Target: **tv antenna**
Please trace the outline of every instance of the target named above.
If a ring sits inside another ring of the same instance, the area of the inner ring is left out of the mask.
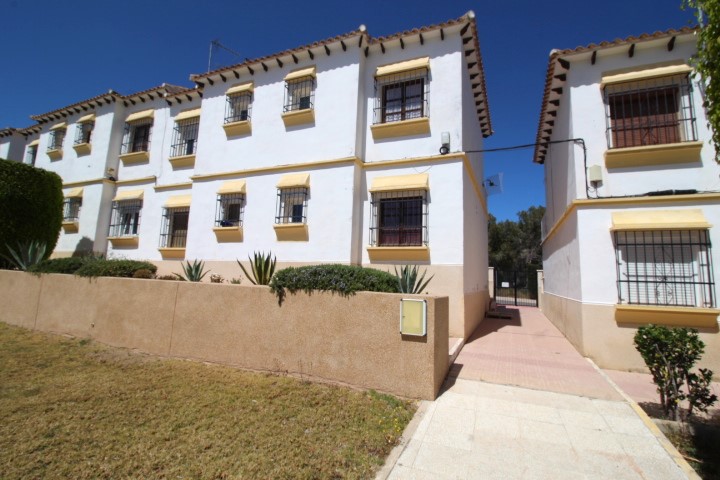
[[[208,65],[207,73],[211,70],[213,51],[217,49],[221,49],[228,52],[236,57],[240,57],[239,53],[222,44],[219,39],[215,39],[210,42]]]

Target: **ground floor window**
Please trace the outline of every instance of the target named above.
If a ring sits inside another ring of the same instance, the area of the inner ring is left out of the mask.
[[[235,194],[222,194],[218,195],[217,200],[215,222],[216,227],[237,227],[242,226],[245,200],[245,195],[240,193]]]
[[[63,222],[77,222],[79,218],[79,214],[82,203],[82,198],[73,197],[71,198],[65,198],[63,204]]]
[[[715,307],[716,303],[709,234],[708,230],[655,230],[651,231],[615,231],[614,236],[616,254],[618,295],[620,304],[632,304],[670,306]]]
[[[180,207],[176,208],[164,208],[163,219],[160,240],[160,248],[185,248],[187,239],[189,215],[189,207]]]
[[[428,222],[427,193],[424,189],[403,191],[378,192],[372,194],[371,209],[371,244],[375,246],[419,246],[428,244]]]
[[[127,201],[119,201],[113,202],[113,209],[109,235],[111,237],[134,236],[138,234],[142,205],[142,200],[131,200]]]
[[[292,188],[279,188],[278,192],[275,224],[302,223],[307,223],[308,187],[294,187]]]

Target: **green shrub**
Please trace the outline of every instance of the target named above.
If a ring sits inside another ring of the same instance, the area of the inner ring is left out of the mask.
[[[291,292],[302,291],[309,293],[315,290],[337,292],[343,295],[349,295],[359,291],[365,291],[398,293],[398,283],[396,277],[390,273],[374,269],[357,266],[347,265],[328,264],[310,266],[285,268],[277,272],[270,283],[271,290],[277,295],[282,304],[287,291]]]
[[[689,418],[695,409],[704,412],[717,400],[717,396],[711,393],[710,387],[713,371],[699,367],[698,373],[690,372],[704,352],[705,344],[699,338],[697,329],[674,328],[652,325],[639,327],[634,338],[635,347],[641,355],[652,375],[659,394],[664,414],[675,421]],[[688,410],[682,415],[680,405],[683,400],[688,400]]]
[[[19,270],[26,271],[32,267],[42,262],[46,254],[46,243],[35,240],[33,240],[26,243],[20,242],[15,249],[9,245],[6,245],[10,255],[4,259],[11,265]]]
[[[143,261],[127,260],[113,260],[99,259],[94,261],[88,262],[75,272],[76,275],[87,277],[123,277],[132,278],[138,270],[145,269],[154,273],[157,271],[157,267],[151,263]]]
[[[209,271],[205,271],[205,266],[204,261],[194,260],[192,264],[188,261],[185,263],[180,263],[183,269],[184,275],[175,273],[178,279],[193,282],[200,282],[203,278]]]
[[[254,285],[269,285],[272,278],[275,272],[276,264],[276,257],[272,257],[272,252],[265,253],[263,252],[254,252],[254,258],[252,259],[248,256],[250,263],[252,277],[238,259],[236,261],[250,282]]]
[[[140,279],[151,279],[155,278],[155,274],[150,270],[148,269],[139,269],[133,274],[133,278]]]
[[[19,244],[26,244],[32,241],[44,243],[46,247],[44,258],[48,258],[55,248],[61,227],[63,198],[61,178],[57,174],[17,162],[0,159],[0,231],[0,255],[2,266],[7,268],[8,264],[4,258],[10,254],[6,246],[14,247]]]
[[[432,279],[434,275],[424,281],[427,270],[423,271],[421,276],[418,278],[419,268],[417,265],[404,265],[399,273],[395,267],[395,275],[398,285],[399,293],[420,294],[426,287]]]
[[[39,273],[52,273],[73,274],[86,263],[96,259],[93,257],[68,257],[64,258],[48,259],[28,269],[28,272]]]

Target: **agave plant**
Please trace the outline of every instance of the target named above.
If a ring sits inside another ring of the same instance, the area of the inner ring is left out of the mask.
[[[397,279],[400,293],[416,294],[421,293],[432,279],[434,275],[424,281],[427,270],[423,271],[418,279],[419,269],[417,265],[409,266],[411,265],[404,265],[398,274],[397,268],[395,268],[395,275]]]
[[[186,280],[192,282],[200,282],[203,278],[208,272],[205,269],[204,261],[194,260],[192,264],[189,261],[181,265],[184,271],[184,275],[178,274],[176,272],[175,276],[182,280]]]
[[[254,252],[254,258],[252,259],[248,256],[250,262],[252,277],[238,259],[236,260],[239,265],[250,282],[255,285],[269,285],[270,281],[275,273],[276,263],[276,257],[272,257],[271,251],[266,254],[263,252]]]
[[[44,259],[46,251],[46,243],[37,240],[33,240],[26,243],[19,242],[17,250],[13,249],[10,245],[5,245],[11,256],[4,256],[4,258],[12,264],[12,265],[20,270],[25,271],[31,267],[39,263]]]

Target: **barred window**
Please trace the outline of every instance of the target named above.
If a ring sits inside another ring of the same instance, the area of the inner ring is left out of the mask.
[[[417,118],[428,117],[429,82],[428,81],[428,69],[421,69],[375,78],[375,95],[374,124],[393,122]]]
[[[129,200],[125,201],[117,201],[113,202],[112,212],[112,216],[109,235],[111,237],[119,237],[134,236],[138,235],[142,205],[142,200]]]
[[[709,234],[708,230],[657,230],[653,231],[616,231],[614,235],[617,264],[617,279],[619,303],[624,304],[705,307],[715,307],[715,293]]]
[[[54,130],[50,131],[50,140],[48,146],[48,150],[58,150],[62,149],[62,145],[66,134],[66,128],[59,128]]]
[[[239,193],[235,194],[221,194],[217,196],[217,200],[215,220],[216,227],[240,227],[243,223],[245,200],[245,194]]]
[[[284,112],[294,111],[314,108],[315,82],[315,78],[311,76],[307,76],[294,80],[290,80],[286,82],[284,105]]]
[[[247,92],[238,94],[230,95],[226,96],[226,107],[224,124],[242,121],[250,120],[251,116],[252,98],[252,94]]]
[[[199,125],[200,117],[193,117],[186,120],[179,121],[175,123],[171,148],[171,157],[190,155],[195,154],[197,146]]]
[[[123,141],[121,148],[121,154],[125,154],[137,152],[147,152],[149,150],[153,120],[152,118],[148,118],[128,123],[126,123],[124,132]]]
[[[76,145],[83,144],[87,144],[91,143],[91,138],[94,127],[94,122],[90,121],[77,124],[75,137],[74,144]]]
[[[370,239],[372,246],[419,246],[428,244],[428,215],[427,194],[426,190],[405,190],[373,193],[371,203],[371,219]]]
[[[275,224],[302,223],[307,223],[308,187],[295,187],[293,188],[282,188],[278,189],[276,215]]]
[[[37,145],[32,145],[27,147],[26,158],[25,163],[34,166],[36,161],[38,149]]]
[[[692,99],[692,84],[687,75],[677,75],[666,77],[605,86],[606,122],[608,148],[619,148],[676,143],[697,140],[696,123]]]
[[[82,203],[82,197],[72,197],[70,198],[65,198],[63,202],[63,222],[77,222],[79,218],[79,214]]]
[[[186,247],[186,243],[188,230],[189,212],[189,207],[178,207],[176,208],[165,208],[163,212],[163,220],[160,238],[160,248],[182,248]]]

